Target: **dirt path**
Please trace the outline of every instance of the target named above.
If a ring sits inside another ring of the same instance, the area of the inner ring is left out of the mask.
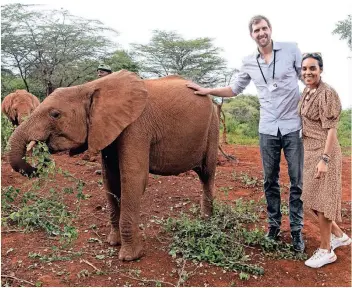
[[[177,263],[167,252],[168,243],[160,235],[160,227],[157,220],[176,215],[183,209],[189,209],[191,205],[199,203],[201,186],[195,173],[190,172],[175,176],[165,177],[150,175],[147,190],[142,199],[141,220],[146,256],[138,261],[130,262],[120,262],[117,257],[119,247],[111,247],[104,241],[109,231],[108,218],[105,209],[106,202],[101,182],[101,176],[93,173],[101,167],[99,163],[86,162],[77,157],[70,158],[66,155],[54,155],[56,166],[68,171],[87,183],[83,191],[91,197],[82,201],[79,219],[75,222],[79,229],[79,237],[67,251],[61,254],[70,257],[65,260],[47,262],[28,257],[29,253],[49,254],[58,241],[53,237],[49,237],[43,232],[22,233],[18,232],[5,232],[6,228],[2,227],[1,240],[2,274],[35,283],[39,280],[42,286],[156,286],[160,284],[164,286],[300,286],[351,286],[351,247],[343,247],[336,250],[338,259],[335,263],[319,269],[311,269],[305,266],[303,261],[283,260],[268,260],[262,263],[266,273],[262,276],[251,276],[249,280],[240,280],[237,272],[231,272],[203,263],[201,268],[189,261],[185,263]],[[258,147],[251,147],[227,145],[223,149],[237,158],[239,162],[229,162],[219,156],[216,180],[216,198],[221,199],[252,199],[258,202],[263,196],[260,181],[263,175]],[[343,222],[340,226],[351,236],[351,157],[343,157]],[[306,252],[310,255],[317,248],[319,241],[317,224],[310,213],[305,213],[305,224],[303,232],[306,243]],[[2,187],[11,185],[21,189],[31,181],[12,171],[6,159],[2,159]],[[284,160],[281,166],[281,182],[284,186],[283,193],[285,201],[288,202],[288,187],[289,183],[286,164]],[[288,216],[284,216],[282,227],[284,241],[290,241],[290,234]],[[2,285],[20,286],[21,282],[12,278],[2,278]],[[62,187],[69,185],[68,180],[58,176],[56,182]],[[180,273],[182,269],[188,277],[184,283],[180,282]],[[98,260],[96,254],[110,255]],[[84,252],[79,256],[72,254],[80,250]],[[90,238],[100,239],[95,242],[88,242]],[[261,223],[265,228],[265,214]],[[68,201],[74,202],[74,198],[67,198]],[[21,284],[30,286],[27,282]],[[103,271],[96,273],[97,269]]]

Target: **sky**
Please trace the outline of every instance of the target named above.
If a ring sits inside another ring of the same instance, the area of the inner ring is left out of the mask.
[[[322,52],[324,64],[322,79],[334,88],[340,96],[343,108],[352,107],[352,53],[348,48],[346,40],[340,40],[338,35],[331,35],[338,21],[345,20],[349,14],[352,14],[352,1],[336,0],[332,1],[312,0],[279,1],[271,0],[248,0],[242,1],[214,0],[210,1],[206,0],[129,0],[75,1],[71,0],[49,1],[24,0],[20,1],[3,0],[2,5],[10,3],[35,4],[47,4],[47,8],[63,8],[69,11],[74,15],[90,19],[96,19],[119,32],[117,40],[121,48],[130,49],[129,43],[147,44],[152,36],[152,29],[175,31],[187,40],[200,37],[212,37],[214,45],[223,49],[222,56],[226,59],[230,68],[240,68],[243,57],[255,51],[256,45],[249,35],[248,22],[253,15],[260,14],[266,16],[272,22],[272,40],[277,41],[296,42],[302,52]],[[257,94],[254,84],[252,82],[243,93]],[[303,84],[299,84],[302,89]]]

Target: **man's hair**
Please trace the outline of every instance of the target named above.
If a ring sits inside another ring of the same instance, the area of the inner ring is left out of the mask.
[[[99,64],[99,65],[97,69],[97,71],[100,70],[110,73],[112,73],[112,70],[110,66],[103,63]]]
[[[254,25],[258,23],[262,20],[266,21],[268,25],[268,26],[271,30],[271,24],[268,18],[262,15],[256,15],[252,17],[249,22],[249,30],[251,34],[253,31],[252,25]]]

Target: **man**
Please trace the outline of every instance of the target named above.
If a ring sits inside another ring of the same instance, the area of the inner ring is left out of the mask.
[[[300,97],[298,83],[301,67],[301,53],[295,43],[273,42],[271,38],[272,31],[270,21],[260,14],[251,19],[249,25],[250,35],[257,45],[255,53],[244,58],[242,67],[233,85],[227,87],[213,88],[204,88],[194,83],[189,83],[188,87],[194,89],[196,95],[205,95],[210,94],[221,97],[232,97],[241,93],[252,79],[257,88],[260,105],[260,121],[259,126],[261,155],[264,173],[264,190],[267,202],[267,209],[269,228],[267,237],[276,241],[280,234],[281,217],[280,204],[281,204],[279,178],[281,149],[283,149],[288,165],[288,170],[291,184],[290,188],[289,211],[290,224],[293,248],[299,252],[305,251],[301,232],[303,225],[303,210],[301,198],[303,161],[303,146],[301,136],[301,122],[298,112],[298,104]]]
[[[106,76],[112,73],[111,67],[108,65],[104,64],[100,64],[97,69],[97,74],[99,78]]]

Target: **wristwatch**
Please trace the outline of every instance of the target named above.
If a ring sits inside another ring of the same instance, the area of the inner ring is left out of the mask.
[[[321,158],[324,162],[326,164],[330,163],[329,162],[329,156],[328,156],[325,154],[323,154]]]

